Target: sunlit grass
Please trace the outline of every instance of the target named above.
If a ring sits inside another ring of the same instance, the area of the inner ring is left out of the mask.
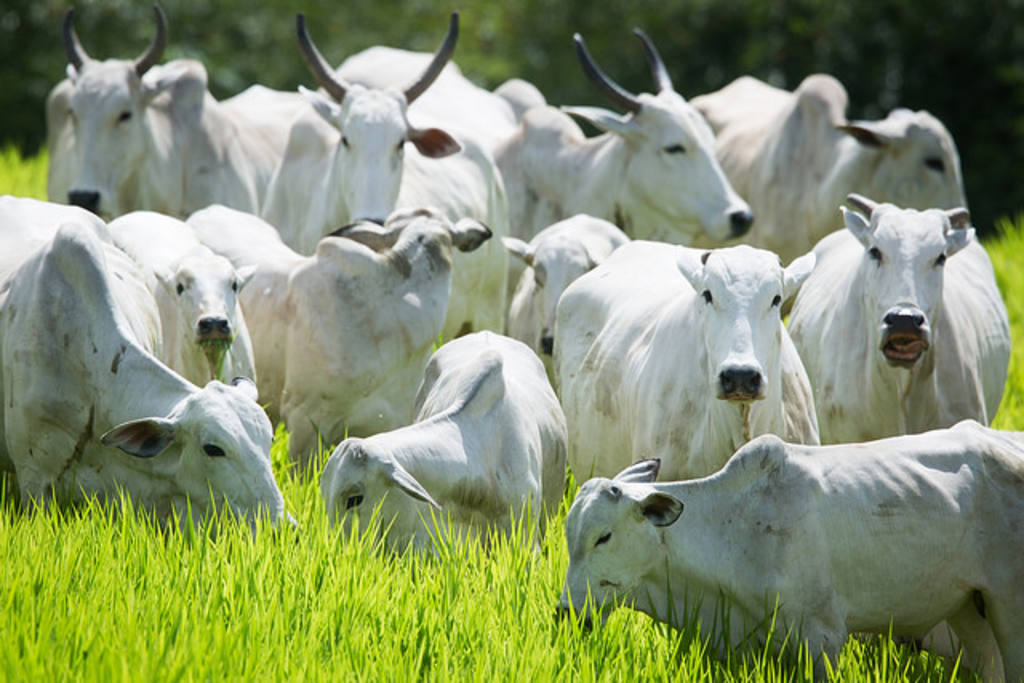
[[[23,158],[16,147],[11,146],[0,148],[0,195],[8,194],[46,200],[46,177],[48,165],[48,158],[45,151],[35,156]]]

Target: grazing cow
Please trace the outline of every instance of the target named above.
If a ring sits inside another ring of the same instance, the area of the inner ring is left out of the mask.
[[[306,63],[327,94],[300,89],[313,106],[294,121],[284,156],[274,175],[261,216],[279,230],[285,243],[300,253],[311,254],[322,238],[345,224],[361,220],[383,221],[395,208],[437,207],[453,221],[468,216],[484,223],[499,237],[507,234],[508,208],[501,176],[488,151],[468,137],[457,140],[439,127],[416,128],[407,120],[410,108],[437,78],[454,49],[458,28],[457,15],[453,13],[446,40],[415,82],[404,90],[365,86],[336,75],[310,39],[301,13],[298,19],[299,44]],[[498,239],[472,254],[458,254],[453,272],[452,300],[443,333],[449,338],[467,329],[504,328],[507,257]],[[414,144],[418,153],[405,156],[406,141]]]
[[[857,211],[842,210],[847,229],[828,236],[815,247],[819,265],[795,301],[788,326],[811,380],[823,443],[860,441],[948,426],[968,417],[987,425],[995,416],[1006,381],[1010,347],[1009,320],[986,251],[977,241],[966,209],[916,211],[896,208],[852,194],[847,201]]]
[[[347,436],[366,436],[407,424],[411,418],[415,388],[441,331],[449,296],[452,247],[472,251],[491,235],[486,228],[468,218],[454,225],[436,211],[395,212],[382,226],[367,222],[355,224],[321,240],[314,255],[305,257],[284,246],[273,227],[254,216],[215,205],[188,218],[201,241],[230,260],[237,270],[255,265],[255,272],[240,297],[253,343],[260,392],[275,419],[279,412],[291,434],[290,448],[292,457],[305,467],[319,435],[324,444],[336,443]]]
[[[615,223],[631,237],[689,244],[701,233],[718,242],[745,234],[754,218],[747,204],[735,193],[714,155],[714,134],[699,113],[675,92],[665,67],[648,37],[637,29],[659,90],[656,94],[632,95],[613,82],[595,65],[578,33],[573,39],[585,73],[610,100],[629,113],[623,117],[609,110],[593,107],[531,107],[524,115],[519,131],[495,152],[508,191],[510,225],[514,236],[527,240],[552,223],[583,211]],[[566,113],[589,122],[605,133],[589,140]]]
[[[654,483],[657,461],[638,462],[612,480],[596,479],[583,484],[567,516],[566,531],[570,559],[560,607],[581,612],[589,595],[602,617],[619,601],[683,629],[699,618],[703,637],[723,636],[732,647],[763,643],[771,623],[775,648],[798,633],[813,657],[826,656],[835,668],[839,652],[851,632],[916,635],[945,620],[957,635],[972,667],[1016,682],[1024,676],[1024,596],[1019,580],[1024,572],[1024,524],[1024,433],[999,432],[966,420],[953,428],[871,442],[822,447],[786,444],[774,435],[763,435],[739,450],[719,473],[692,482]],[[825,674],[823,658],[817,660],[816,674]]]
[[[758,218],[743,242],[778,252],[785,262],[810,249],[818,240],[836,229],[835,210],[847,193],[855,192],[915,209],[966,207],[958,151],[947,129],[928,112],[897,109],[880,121],[846,121],[847,93],[841,84],[831,76],[816,74],[806,78],[792,94],[750,77],[741,77],[719,91],[692,99],[693,105],[707,118],[716,134],[718,158],[734,187],[750,204]]]
[[[523,343],[489,332],[479,332],[445,343],[430,359],[416,397],[415,421],[410,425],[364,439],[348,438],[337,447],[326,466],[319,485],[331,520],[366,531],[378,506],[390,548],[427,547],[435,531],[432,508],[440,511],[438,530],[443,531],[449,522],[457,535],[484,536],[491,529],[508,535],[521,522],[526,533],[542,531],[547,515],[556,512],[565,488],[566,428],[562,410],[537,357]]]
[[[127,256],[102,240],[91,227],[69,222],[60,226],[51,242],[36,250],[12,276],[0,314],[0,350],[3,396],[3,442],[14,467],[23,502],[38,504],[81,500],[93,496],[117,500],[120,490],[128,494],[135,505],[153,511],[162,522],[176,514],[183,523],[189,508],[199,513],[226,507],[255,526],[263,514],[275,525],[286,515],[270,464],[271,425],[256,400],[255,384],[243,379],[231,386],[212,381],[200,390],[151,356],[143,330],[157,320],[156,306]]]
[[[555,314],[557,303],[562,293],[572,282],[601,263],[616,249],[629,241],[622,231],[609,222],[584,214],[579,214],[544,229],[528,243],[516,238],[504,238],[503,242],[511,254],[525,266],[519,278],[509,310],[507,327],[508,335],[529,345],[541,358],[552,377],[551,356],[554,344]]]
[[[51,200],[79,205],[108,219],[141,208],[182,217],[215,201],[254,212],[259,210],[269,178],[284,150],[290,120],[302,109],[303,101],[296,93],[283,93],[256,86],[233,98],[219,103],[207,90],[207,74],[201,63],[189,59],[157,65],[166,44],[166,20],[159,6],[155,6],[157,30],[149,49],[136,60],[93,60],[84,50],[73,30],[73,11],[68,8],[63,25],[64,44],[69,62],[68,77],[52,90],[47,101],[48,148],[50,161],[47,194]]]
[[[255,368],[250,338],[237,296],[252,274],[253,268],[236,271],[229,261],[201,244],[190,227],[178,219],[151,212],[131,212],[116,219],[107,226],[116,245],[132,257],[146,275],[147,284],[158,306],[163,332],[161,359],[190,382],[203,386],[210,380],[243,376],[255,380]]]
[[[563,294],[557,307],[554,369],[570,435],[569,463],[578,481],[593,476],[610,476],[635,459],[661,457],[667,478],[693,478],[717,471],[735,450],[758,434],[775,433],[794,441],[817,443],[818,435],[811,390],[804,369],[780,317],[781,302],[794,293],[813,268],[815,258],[811,253],[783,269],[776,254],[743,246],[706,252],[662,243],[636,241],[620,247],[603,264],[577,280]]]

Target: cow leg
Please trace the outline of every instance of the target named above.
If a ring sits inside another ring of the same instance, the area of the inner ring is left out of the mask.
[[[1024,681],[1024,628],[1024,598],[1019,591],[1019,586],[1013,586],[1001,595],[1001,600],[989,593],[984,594],[985,613],[1001,653],[1006,681]]]
[[[932,630],[924,642],[925,648],[936,653],[955,657],[962,648],[965,665],[987,681],[1004,681],[1000,650],[989,622],[980,613],[974,599],[968,599],[957,613],[947,619],[948,627],[942,623]]]

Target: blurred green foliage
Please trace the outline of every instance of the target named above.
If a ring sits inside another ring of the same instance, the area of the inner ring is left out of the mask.
[[[850,118],[877,118],[896,106],[929,110],[945,122],[958,142],[974,223],[986,231],[998,217],[1024,208],[1024,184],[1017,181],[1018,166],[1024,161],[1024,0],[849,0],[603,0],[520,0],[504,3],[470,0],[451,5],[422,0],[266,1],[258,3],[223,0],[207,3],[165,0],[162,5],[169,19],[170,39],[165,58],[194,57],[206,63],[214,96],[226,97],[255,82],[286,90],[313,83],[299,56],[294,37],[295,12],[305,11],[313,38],[333,64],[374,43],[430,51],[441,41],[449,11],[460,10],[462,31],[455,58],[467,75],[489,88],[514,75],[533,81],[553,104],[604,103],[581,73],[571,43],[572,32],[581,31],[598,63],[630,91],[645,91],[654,87],[631,28],[642,26],[657,44],[680,93],[689,97],[718,88],[747,72],[790,90],[812,71],[836,75],[850,91]],[[31,152],[44,142],[44,102],[47,91],[64,76],[65,62],[59,28],[67,5],[53,0],[5,0],[0,11],[0,144],[11,143]],[[154,31],[150,5],[126,0],[95,0],[76,4],[76,29],[92,57],[133,57],[142,52]]]

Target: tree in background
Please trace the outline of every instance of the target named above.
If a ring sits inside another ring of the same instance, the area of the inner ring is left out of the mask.
[[[792,89],[810,72],[829,72],[849,89],[851,118],[878,118],[897,106],[929,110],[945,123],[958,142],[974,222],[982,231],[990,229],[997,217],[1024,210],[1024,184],[1016,182],[1018,165],[1024,162],[1024,0],[905,0],[901,2],[802,0],[684,0],[677,2],[642,0],[520,0],[508,3],[468,0],[449,7],[425,0],[366,0],[290,2],[267,0],[258,4],[233,0],[205,3],[165,0],[162,5],[169,19],[170,41],[164,58],[192,57],[205,62],[214,96],[227,97],[256,82],[283,90],[313,84],[295,44],[295,11],[305,11],[311,31],[329,60],[338,64],[347,56],[376,43],[432,52],[443,36],[449,11],[460,10],[462,32],[454,59],[469,77],[489,88],[514,75],[534,82],[553,104],[604,103],[580,71],[571,42],[572,32],[582,32],[595,59],[618,81],[635,92],[654,87],[631,27],[642,26],[657,44],[679,92],[689,97],[721,87],[739,75],[752,74],[775,85]],[[0,145],[13,144],[30,153],[45,142],[44,103],[48,90],[64,76],[65,62],[59,28],[67,5],[49,0],[6,0],[0,14]],[[123,0],[77,3],[75,25],[89,53],[96,58],[131,57],[142,51],[153,33],[152,10],[147,4]]]

